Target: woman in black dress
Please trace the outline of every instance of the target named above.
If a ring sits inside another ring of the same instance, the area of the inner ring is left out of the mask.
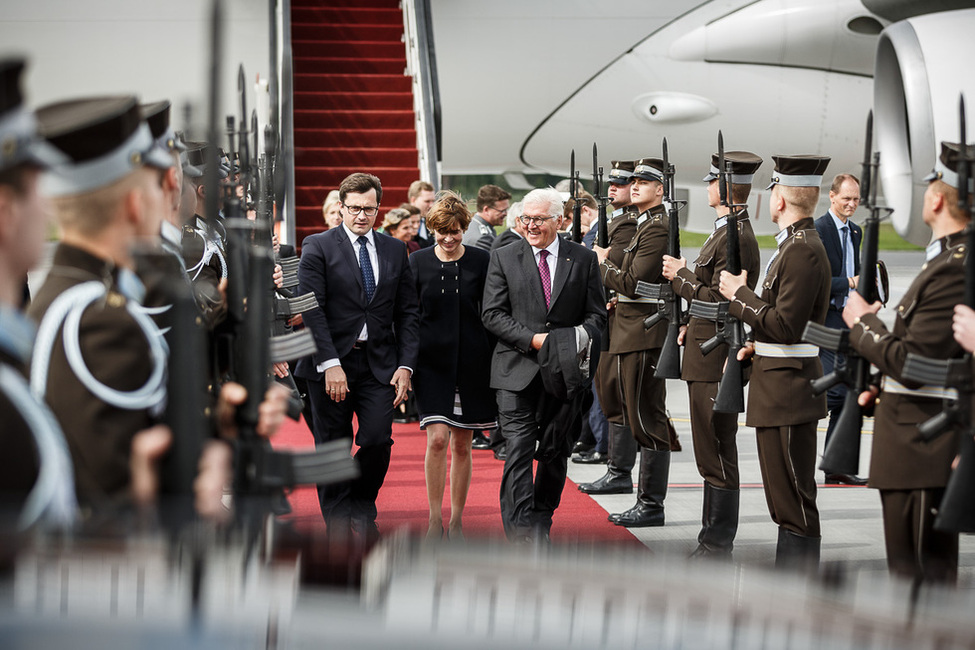
[[[447,447],[451,449],[449,538],[462,538],[462,516],[471,480],[471,431],[496,427],[496,402],[489,384],[492,341],[481,321],[481,304],[489,257],[485,250],[464,246],[461,242],[472,217],[464,202],[455,194],[446,192],[432,208],[426,219],[427,228],[435,234],[435,246],[422,249],[409,257],[417,286],[420,304],[420,339],[418,364],[412,379],[421,420],[420,424],[427,432],[428,440],[425,459],[425,475],[430,512],[428,537],[439,538],[443,533],[442,505],[445,483]]]

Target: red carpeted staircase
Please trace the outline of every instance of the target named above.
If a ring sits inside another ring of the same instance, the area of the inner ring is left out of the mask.
[[[294,62],[294,119],[296,211],[296,243],[300,245],[305,236],[323,230],[321,206],[325,198],[350,173],[358,171],[376,174],[383,183],[382,209],[376,223],[381,223],[385,212],[407,200],[408,185],[419,177],[411,77],[405,75],[406,65],[403,18],[398,0],[291,0],[291,32]]]

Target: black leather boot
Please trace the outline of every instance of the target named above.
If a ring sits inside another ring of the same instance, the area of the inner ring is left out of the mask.
[[[665,522],[664,513],[664,500],[666,496],[669,477],[670,459],[670,451],[655,451],[645,448],[641,452],[639,483],[636,505],[613,520],[616,525],[627,527],[652,527],[663,526]]]
[[[606,473],[594,482],[579,485],[577,489],[588,494],[629,494],[633,492],[632,468],[635,462],[636,443],[628,426],[610,423],[609,428],[609,436],[608,447],[609,459]]]
[[[775,565],[777,569],[790,569],[814,574],[818,571],[820,556],[821,538],[804,536],[780,527],[778,533]]]
[[[699,545],[690,557],[713,557],[719,559],[730,559],[738,524],[740,491],[718,488],[705,481],[704,486],[704,503],[702,519],[702,529],[698,537]]]

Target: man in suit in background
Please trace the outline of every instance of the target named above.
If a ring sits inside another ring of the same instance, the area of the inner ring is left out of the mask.
[[[321,509],[330,534],[344,535],[350,528],[371,543],[378,539],[376,500],[389,466],[393,409],[406,398],[418,351],[418,301],[404,243],[372,230],[383,192],[379,178],[369,174],[355,173],[342,180],[339,190],[344,225],[305,238],[299,269],[299,294],[314,292],[319,307],[304,314],[304,324],[313,334],[319,352],[298,362],[295,374],[308,380],[316,444],[353,436],[352,418],[355,414],[359,423],[355,436],[361,477],[349,482],[319,488]]]
[[[511,196],[507,191],[495,185],[488,184],[479,189],[477,199],[477,212],[474,216],[464,236],[463,245],[472,246],[490,251],[492,244],[496,238],[495,228],[503,223],[509,208]]]
[[[510,206],[507,214],[506,221],[507,229],[503,231],[499,234],[491,245],[490,251],[492,252],[499,248],[523,239],[525,230],[520,221],[520,217],[522,213],[522,202],[516,202]]]
[[[500,423],[507,441],[507,456],[501,482],[501,512],[506,533],[510,539],[522,541],[547,541],[554,512],[559,503],[564,484],[571,441],[559,453],[541,456],[533,479],[532,463],[545,422],[538,420],[537,412],[542,401],[554,399],[543,387],[539,353],[551,333],[573,328],[578,344],[576,359],[599,345],[599,335],[605,323],[606,313],[595,255],[581,246],[558,237],[564,205],[558,192],[551,188],[534,190],[524,197],[522,221],[526,230],[526,240],[499,249],[492,254],[484,291],[483,316],[485,327],[499,338],[492,361],[491,386],[497,390]]]
[[[831,282],[830,299],[825,326],[838,329],[847,329],[841,315],[848,296],[857,286],[860,261],[859,251],[862,238],[862,229],[850,219],[859,205],[860,195],[859,179],[850,174],[840,174],[834,177],[829,194],[830,206],[828,212],[816,220],[815,227],[825,248],[830,264],[832,278]],[[829,417],[825,440],[828,444],[835,426],[840,416],[847,391],[846,385],[840,382],[827,391],[827,405]],[[825,375],[831,373],[835,366],[845,361],[843,354],[821,348],[819,353]],[[866,479],[853,475],[829,474],[825,478],[826,484],[866,485]]]
[[[434,245],[434,239],[432,235],[428,230],[425,223],[425,219],[435,201],[435,190],[432,184],[421,180],[412,182],[408,189],[408,202],[420,211],[420,224],[416,235],[414,235],[413,240],[421,244],[421,248]]]

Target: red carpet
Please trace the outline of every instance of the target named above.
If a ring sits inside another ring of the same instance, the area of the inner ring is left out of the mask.
[[[393,444],[390,468],[377,503],[379,514],[377,523],[384,534],[406,527],[417,532],[426,532],[428,515],[423,465],[427,436],[416,423],[393,425]],[[552,540],[559,542],[596,540],[639,543],[627,529],[608,523],[606,512],[590,498],[577,490],[574,483],[566,481],[561,504],[555,514],[552,531]],[[499,506],[499,488],[503,463],[495,459],[490,451],[473,450],[473,477],[464,516],[465,535],[469,538],[503,538]],[[316,493],[313,488],[299,488],[290,497],[293,513],[289,516],[300,530],[308,532],[323,531],[324,527]],[[299,448],[313,446],[312,435],[305,424],[288,420],[274,439],[274,446],[280,448]],[[449,496],[445,493],[444,508],[444,521],[449,520]]]

